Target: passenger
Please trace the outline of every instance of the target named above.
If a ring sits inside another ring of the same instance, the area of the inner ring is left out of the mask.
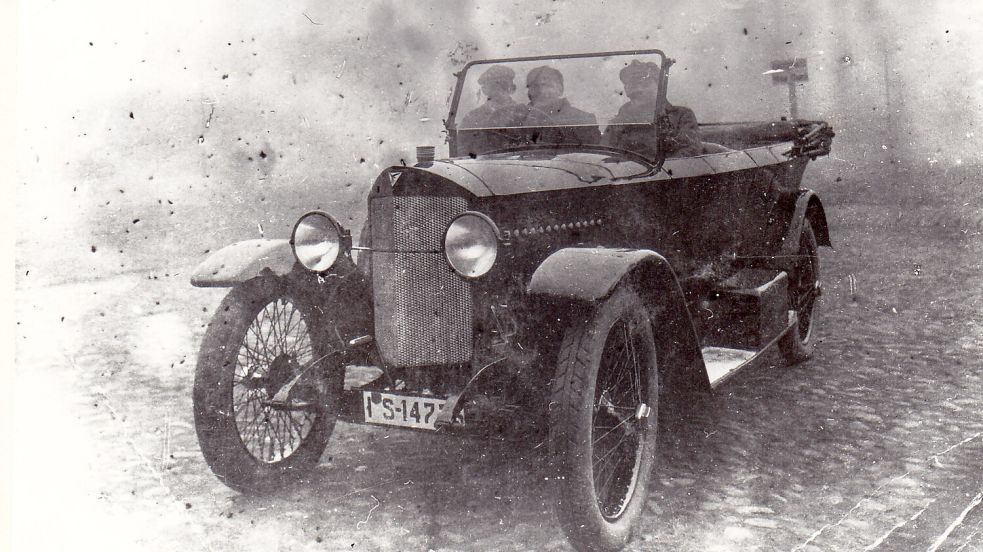
[[[574,108],[564,96],[563,74],[558,70],[547,66],[541,66],[530,70],[526,78],[526,84],[530,101],[529,114],[525,122],[525,126],[543,127],[537,141],[541,143],[572,144],[599,144],[601,137],[596,118],[593,114]]]
[[[527,112],[527,108],[514,100],[511,95],[517,90],[514,82],[515,72],[510,68],[503,65],[492,65],[477,79],[483,95],[488,99],[485,103],[470,112],[462,119],[461,128],[468,128],[472,129],[489,128],[514,127],[522,125]]]
[[[656,158],[656,140],[653,127],[643,126],[619,126],[629,123],[650,122],[654,116],[659,85],[659,67],[657,63],[634,60],[630,64],[621,70],[619,74],[629,101],[623,105],[606,130],[603,140],[604,145],[632,151],[650,158]],[[698,123],[692,110],[686,107],[670,105],[667,101],[666,108],[669,124],[669,130],[664,142],[666,149],[666,157],[683,157],[699,155],[704,152],[698,131]]]

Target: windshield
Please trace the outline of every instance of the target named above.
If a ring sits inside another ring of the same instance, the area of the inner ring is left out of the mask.
[[[660,82],[659,69],[662,63],[662,54],[644,53],[513,61],[476,62],[468,67],[453,110],[456,115],[456,130],[504,129],[530,127],[562,128],[579,127],[583,130],[603,133],[609,125],[630,124],[649,124],[653,122]],[[630,87],[634,97],[630,106],[626,86]]]

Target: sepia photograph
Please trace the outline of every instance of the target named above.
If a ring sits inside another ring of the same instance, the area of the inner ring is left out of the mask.
[[[13,264],[6,466],[4,546],[15,551],[364,551],[983,552],[983,3],[948,0],[825,0],[499,1],[175,0],[164,2],[42,0],[9,3],[3,120],[13,166],[7,179]]]

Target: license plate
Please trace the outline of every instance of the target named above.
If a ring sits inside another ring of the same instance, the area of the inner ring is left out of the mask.
[[[435,422],[439,414],[443,409],[446,401],[443,399],[415,396],[400,395],[381,392],[363,391],[363,410],[365,417],[365,422],[370,423],[421,429],[435,430]]]

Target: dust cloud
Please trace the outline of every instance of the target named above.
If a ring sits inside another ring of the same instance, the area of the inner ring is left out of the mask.
[[[981,163],[983,115],[983,6],[951,0],[793,3],[773,0],[669,1],[657,3],[489,2],[444,0],[424,5],[382,0],[361,3],[290,0],[274,3],[176,0],[162,5],[105,0],[81,3],[21,3],[18,90],[17,267],[19,284],[97,277],[108,272],[153,269],[184,273],[208,252],[239,239],[285,236],[296,217],[313,208],[329,210],[357,233],[364,217],[368,184],[386,166],[413,162],[413,146],[430,144],[446,155],[443,127],[455,73],[470,59],[658,47],[677,60],[671,77],[670,100],[693,108],[704,121],[774,119],[789,115],[788,90],[765,74],[773,60],[806,57],[810,77],[796,89],[800,117],[829,120],[839,133],[826,169],[831,174],[909,167],[934,168]]]

